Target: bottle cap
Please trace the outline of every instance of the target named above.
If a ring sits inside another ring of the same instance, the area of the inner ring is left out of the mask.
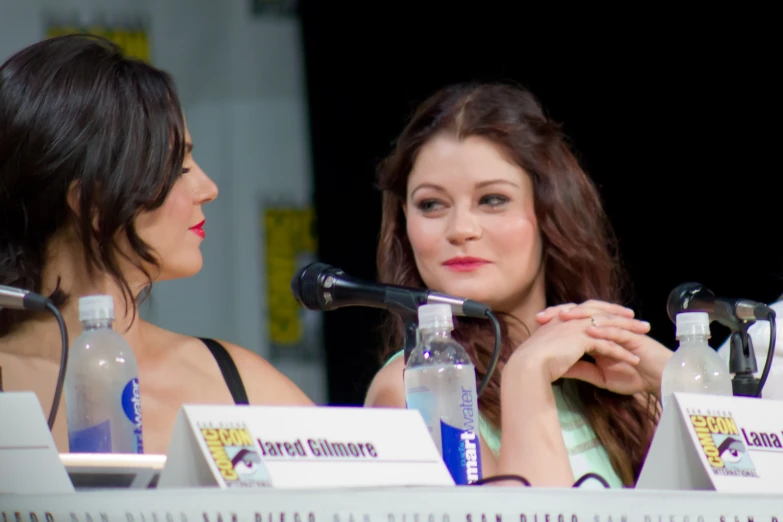
[[[112,296],[108,295],[92,295],[79,298],[79,317],[80,321],[91,320],[109,319],[114,320],[114,309]]]
[[[682,336],[691,335],[701,335],[710,338],[711,336],[709,316],[707,312],[681,312],[676,315],[676,336],[678,339]]]
[[[427,329],[444,328],[453,329],[453,324],[451,305],[445,304],[427,304],[419,306],[418,311],[419,329]]]

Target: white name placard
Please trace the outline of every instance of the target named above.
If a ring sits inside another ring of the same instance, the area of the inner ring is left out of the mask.
[[[179,411],[166,462],[158,484],[159,488],[176,487],[217,486],[223,488],[250,487],[300,488],[399,486],[453,486],[454,482],[417,410],[349,407],[216,406],[186,405]]]
[[[34,392],[2,392],[0,396],[0,493],[43,494],[73,492],[74,489],[64,466],[60,459],[41,406]]]
[[[644,489],[698,489],[725,492],[762,493],[783,492],[783,401],[767,400],[755,398],[676,393],[663,414],[636,487]]]

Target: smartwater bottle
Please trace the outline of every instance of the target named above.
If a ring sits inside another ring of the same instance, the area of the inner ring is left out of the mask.
[[[445,304],[431,304],[418,307],[420,340],[407,361],[404,377],[407,407],[420,412],[439,451],[456,484],[467,485],[477,481],[482,477],[478,424],[479,420],[475,368],[465,349],[452,338],[453,323],[451,307]]]
[[[113,298],[107,295],[94,295],[79,298],[79,315],[83,330],[81,335],[72,343],[69,352],[66,377],[64,382],[70,453],[143,453],[141,405],[137,365],[133,351],[123,337],[112,328],[114,313]]]
[[[670,403],[674,392],[713,394],[727,396],[733,396],[731,377],[727,364],[707,342],[710,337],[709,316],[704,312],[683,312],[676,315],[676,336],[679,341],[679,346],[664,368],[661,385],[662,406],[665,410]]]

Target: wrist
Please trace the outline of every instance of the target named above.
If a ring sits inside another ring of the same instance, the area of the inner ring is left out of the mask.
[[[651,375],[648,381],[648,387],[647,392],[653,395],[660,400],[661,398],[661,386],[663,373],[668,362],[673,354],[673,352],[664,348],[666,352],[662,352],[660,357],[657,357],[651,369]]]
[[[545,369],[547,360],[534,350],[520,348],[512,354],[504,368],[504,375],[507,368],[510,369],[515,376],[542,376],[546,375]]]
[[[533,352],[524,353],[526,352],[517,351],[509,360],[504,367],[501,379],[501,383],[504,388],[513,388],[522,391],[523,389],[526,394],[533,393],[537,390],[546,390],[551,392],[552,380],[549,376],[546,359]]]

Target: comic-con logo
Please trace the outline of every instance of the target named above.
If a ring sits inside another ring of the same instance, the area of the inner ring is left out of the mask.
[[[249,431],[245,427],[233,428],[202,427],[201,433],[216,465],[227,486],[231,487],[266,486],[270,485],[269,476],[255,445],[254,440]]]
[[[735,421],[731,416],[701,415],[690,415],[690,420],[706,458],[711,467],[714,474],[719,475],[728,475],[748,477],[758,477],[754,466]]]

